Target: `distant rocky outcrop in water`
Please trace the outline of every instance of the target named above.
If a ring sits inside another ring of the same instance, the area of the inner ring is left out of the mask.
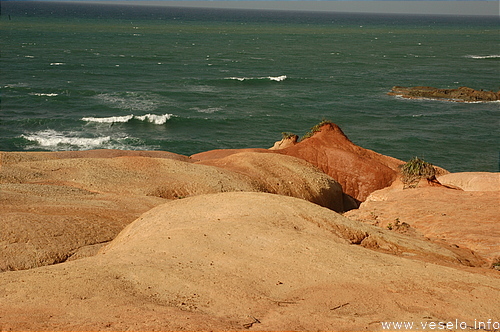
[[[432,87],[422,86],[410,87],[394,86],[388,95],[392,95],[401,96],[405,98],[414,99],[428,98],[431,99],[444,99],[459,102],[483,102],[500,101],[500,92],[477,90],[467,87],[460,87],[457,89],[441,89]]]

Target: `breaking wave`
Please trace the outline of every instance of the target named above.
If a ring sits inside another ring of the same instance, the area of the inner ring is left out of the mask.
[[[500,55],[484,55],[486,56],[480,55],[467,55],[464,57],[475,59],[487,59],[500,58]]]
[[[160,125],[161,124],[163,124],[173,116],[173,114],[156,115],[154,114],[145,114],[147,115],[140,116],[136,116],[133,118],[143,121],[145,121]]]
[[[50,97],[57,96],[59,95],[56,93],[30,93],[30,95],[41,96],[46,96]]]
[[[130,136],[124,133],[111,132],[107,134],[96,133],[90,134],[88,132],[76,131],[58,131],[51,129],[47,129],[31,133],[24,134],[20,136],[30,142],[25,147],[26,150],[39,150],[60,151],[81,150],[104,149],[139,150],[152,150],[158,148],[158,146],[146,144],[144,140]]]
[[[90,149],[99,147],[111,140],[111,136],[91,137],[83,137],[79,136],[81,133],[71,131],[61,132],[52,129],[49,129],[27,134],[20,135],[25,139],[36,144],[30,148],[44,148],[50,150],[67,150],[76,148],[79,149]]]
[[[286,75],[282,75],[280,76],[276,76],[256,77],[227,77],[224,79],[233,80],[243,81],[250,80],[267,80],[281,82],[279,81],[283,81],[288,78],[287,77]]]
[[[84,117],[80,120],[88,122],[109,123],[124,123],[130,121],[134,116],[132,113],[131,115],[121,116],[106,117],[102,118],[92,117]]]
[[[107,123],[111,124],[114,123],[124,123],[128,122],[133,119],[148,122],[159,125],[164,124],[174,115],[172,114],[165,114],[161,115],[149,114],[138,116],[131,114],[129,115],[123,116],[101,117],[103,118],[93,117],[84,117],[80,120],[88,122]]]

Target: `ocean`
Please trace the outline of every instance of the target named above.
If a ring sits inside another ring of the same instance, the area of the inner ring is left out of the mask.
[[[462,103],[432,100],[411,100],[387,95],[393,86],[432,86],[442,88],[468,87],[496,91],[500,88],[500,21],[498,16],[486,17],[427,16],[206,9],[93,4],[1,1],[1,70],[0,151],[46,151],[103,149],[163,150],[188,155],[213,149],[246,148],[269,148],[286,132],[302,135],[323,119],[337,123],[355,144],[405,161],[415,156],[451,171],[499,171],[500,103]]]

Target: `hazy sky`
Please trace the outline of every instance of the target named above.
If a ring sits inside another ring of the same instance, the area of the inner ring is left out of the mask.
[[[227,8],[295,10],[328,11],[351,12],[401,13],[420,14],[438,14],[461,15],[500,15],[499,0],[487,1],[458,1],[454,0],[444,1],[374,1],[370,0],[360,1],[348,1],[330,0],[316,1],[312,0],[306,1],[240,1],[236,0],[222,1],[193,1],[189,0],[177,1],[141,1],[93,1],[103,3],[108,2],[115,3],[174,6],[193,7]]]

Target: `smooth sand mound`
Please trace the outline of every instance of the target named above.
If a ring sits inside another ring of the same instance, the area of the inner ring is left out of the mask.
[[[201,152],[190,156],[191,159],[197,161],[204,161],[214,159],[219,159],[224,158],[233,154],[244,152],[252,152],[269,153],[273,153],[270,150],[261,148],[245,148],[241,149],[218,149],[207,151]]]
[[[496,271],[437,265],[403,256],[395,256],[363,248],[363,240],[372,237],[385,237],[387,243],[397,244],[404,236],[359,223],[343,217],[330,210],[300,199],[263,193],[223,193],[198,196],[169,202],[148,211],[122,231],[116,239],[96,256],[42,268],[0,274],[0,325],[3,329],[26,330],[171,330],[175,329],[204,330],[214,329],[225,330],[381,330],[381,321],[444,322],[459,320],[473,326],[475,320],[500,316],[500,279]],[[424,253],[431,254],[436,245],[429,244]]]
[[[129,223],[149,209],[168,200],[203,194],[233,191],[263,191],[304,198],[339,211],[343,209],[341,188],[335,181],[311,165],[297,158],[271,154],[245,153],[211,165],[194,164],[190,158],[168,153],[138,152],[133,153],[110,150],[110,158],[104,150],[90,151],[70,152],[2,153],[2,166],[0,170],[0,183],[2,194],[0,198],[0,271],[24,269],[61,262],[68,259],[90,255],[98,249],[97,245],[111,240]]]
[[[201,164],[214,166],[232,171],[249,177],[257,191],[278,194],[288,196],[301,198],[339,212],[344,211],[342,187],[334,179],[327,175],[311,164],[301,159],[284,155],[254,152],[243,152],[234,154],[219,159],[214,159],[198,162]]]
[[[226,191],[239,190],[251,190],[251,186],[247,184],[248,180],[240,176],[224,170],[167,158],[133,157],[126,156],[113,158],[82,158],[52,159],[18,163],[4,166],[1,173],[1,182],[50,184],[70,186],[96,192],[156,196],[169,199],[199,194],[220,192],[224,186]]]
[[[462,172],[458,173],[451,173],[443,175],[438,177],[439,182],[444,185],[452,186],[456,186],[465,191],[500,191],[500,173],[480,172]],[[500,201],[500,195],[499,198]]]
[[[171,159],[188,162],[192,162],[192,159],[186,156],[164,151],[153,151],[131,150],[101,149],[96,150],[68,151],[44,152],[0,152],[0,164],[7,165],[21,162],[25,162],[41,160],[58,159],[85,158],[112,158],[128,156],[132,157],[134,156],[139,157],[162,158]]]
[[[465,191],[439,187],[426,186],[412,189],[386,188],[372,193],[359,209],[347,212],[345,216],[385,228],[392,228],[396,230],[405,231],[407,227],[435,241],[443,241],[455,246],[469,248],[490,262],[500,261],[500,212],[498,191]]]
[[[234,190],[254,190],[248,179],[240,175],[221,169],[179,160],[177,155],[166,153],[160,158],[137,156],[124,156],[108,158],[103,150],[65,153],[2,153],[2,166],[0,170],[1,201],[0,208],[0,271],[24,269],[61,262],[72,256],[80,257],[79,249],[92,246],[112,240],[125,226],[144,212],[167,200],[192,195]],[[111,150],[110,155],[122,155],[117,151]],[[84,250],[87,256],[94,251]]]
[[[98,249],[98,245],[112,240],[124,227],[146,211],[166,200],[155,197],[95,193],[82,189],[67,186],[55,185],[25,184],[0,184],[0,271],[25,269],[62,262],[74,255],[74,258],[93,254]]]

